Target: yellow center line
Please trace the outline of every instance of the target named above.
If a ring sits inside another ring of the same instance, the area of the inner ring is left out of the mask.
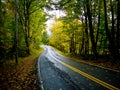
[[[120,90],[120,89],[116,87],[105,82],[101,80],[90,75],[76,68],[74,68],[74,67],[63,62],[52,56],[55,60],[67,67],[75,72],[76,72],[89,79],[107,88],[111,90]]]

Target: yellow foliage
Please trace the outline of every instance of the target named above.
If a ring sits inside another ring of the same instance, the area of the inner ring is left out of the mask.
[[[75,37],[76,41],[80,41],[81,36],[82,32],[81,22],[80,21],[76,19],[69,23],[66,23],[61,20],[57,19],[55,23],[53,24],[51,30],[52,28],[52,38],[50,42],[50,43],[58,48],[64,50],[62,51],[68,50],[70,43],[70,41],[73,33],[75,35],[74,39]]]

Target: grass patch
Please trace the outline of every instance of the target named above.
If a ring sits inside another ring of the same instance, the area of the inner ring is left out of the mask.
[[[23,63],[23,62],[28,60],[37,58],[43,51],[43,49],[41,47],[40,49],[36,50],[38,49],[31,49],[31,54],[29,56],[25,57],[19,57],[19,63]]]
[[[6,67],[12,67],[23,63],[31,59],[34,59],[38,57],[43,51],[43,49],[41,48],[39,49],[31,49],[31,54],[29,56],[23,57],[18,57],[18,64],[15,63],[15,59],[11,59],[7,60],[6,61],[3,66]]]

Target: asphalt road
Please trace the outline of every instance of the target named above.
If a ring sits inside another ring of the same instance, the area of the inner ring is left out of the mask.
[[[117,72],[103,68],[101,68],[96,66],[90,65],[80,62],[75,61],[71,59],[60,54],[51,47],[49,46],[43,46],[44,50],[43,54],[39,57],[37,64],[37,83],[38,89],[49,90],[120,90],[120,72]]]

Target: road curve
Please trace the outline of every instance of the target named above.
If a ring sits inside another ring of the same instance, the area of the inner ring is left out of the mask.
[[[37,83],[38,89],[47,90],[120,90],[120,72],[110,71],[112,70],[105,69],[91,65],[86,64],[81,62],[77,62],[60,54],[51,47],[49,46],[43,46],[44,50],[43,54],[39,57],[37,64]]]

